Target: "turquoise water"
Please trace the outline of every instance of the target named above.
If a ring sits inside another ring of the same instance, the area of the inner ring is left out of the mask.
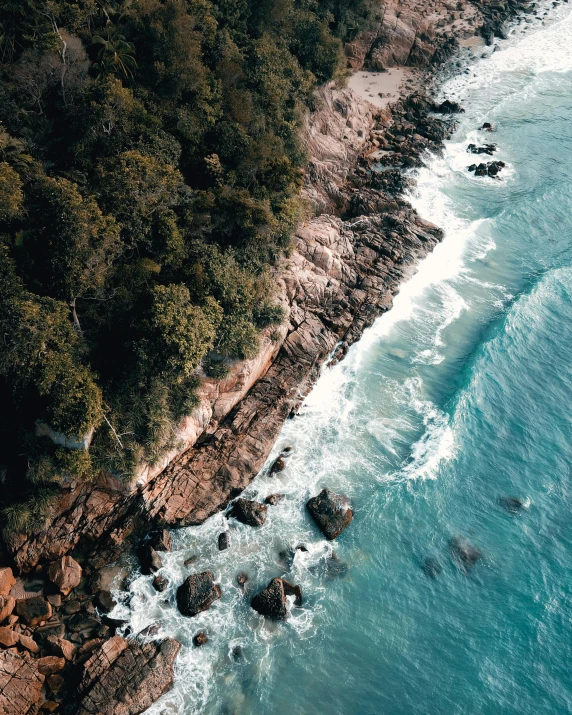
[[[552,714],[572,712],[572,521],[570,517],[572,444],[572,16],[567,8],[523,34],[518,31],[492,55],[443,87],[443,95],[462,99],[467,111],[443,158],[434,158],[419,176],[418,189],[411,199],[422,215],[447,229],[445,240],[401,292],[392,311],[378,320],[340,365],[326,370],[296,419],[287,422],[273,455],[286,445],[294,447],[285,472],[273,478],[262,474],[246,492],[257,499],[278,491],[287,495],[260,530],[231,523],[232,549],[219,554],[215,539],[226,523],[219,514],[200,527],[174,533],[176,550],[167,558],[165,573],[176,587],[190,571],[182,563],[191,554],[199,555],[194,570],[213,569],[224,595],[209,612],[189,621],[176,613],[173,587],[165,597],[155,594],[146,576],[131,584],[132,627],[137,631],[154,622],[183,642],[174,689],[149,713],[361,714]],[[305,512],[304,501],[325,485],[350,495],[356,512],[352,525],[333,545],[322,539]],[[305,603],[286,624],[268,624],[247,606],[252,593],[279,574],[304,587]],[[508,163],[500,181],[476,178],[467,172],[467,143],[493,139],[499,146],[497,157]],[[482,551],[483,557],[468,573],[452,560],[448,541],[461,534]],[[323,565],[333,548],[350,569],[344,577],[328,578]],[[497,502],[502,495],[520,497],[527,506],[518,514],[509,513]],[[297,553],[292,567],[280,561],[279,551],[303,542],[310,551]],[[421,566],[428,556],[443,565],[437,580],[428,579]],[[205,627],[212,638],[205,648],[192,648],[192,636]],[[250,574],[246,598],[235,583],[240,571]],[[496,124],[497,133],[485,136],[474,130],[486,120]]]

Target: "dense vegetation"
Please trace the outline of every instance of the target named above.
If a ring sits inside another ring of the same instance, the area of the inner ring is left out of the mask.
[[[301,210],[299,198],[304,158],[299,142],[300,120],[316,84],[332,78],[344,66],[342,44],[367,23],[369,0],[0,0],[0,454],[4,524],[10,528],[32,528],[43,519],[53,490],[64,481],[88,478],[102,468],[128,478],[142,459],[153,461],[171,444],[176,420],[193,408],[198,368],[220,377],[227,361],[256,353],[260,330],[284,319],[274,300],[268,268],[286,249]],[[38,423],[66,438],[66,446],[58,446],[49,436],[37,437]],[[84,440],[90,449],[69,449]]]

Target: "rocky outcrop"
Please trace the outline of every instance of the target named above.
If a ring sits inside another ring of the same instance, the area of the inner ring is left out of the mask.
[[[190,575],[178,589],[176,595],[177,605],[181,614],[188,617],[194,617],[199,613],[208,610],[216,600],[220,599],[222,595],[220,587],[214,581],[214,576],[211,571]]]
[[[38,711],[38,704],[42,698],[42,690],[45,677],[38,672],[33,660],[28,657],[8,651],[0,652],[0,714],[5,715],[35,715]]]
[[[351,522],[353,518],[353,512],[347,498],[341,495],[334,493],[326,488],[318,495],[307,502],[307,507],[312,517],[320,529],[327,539],[332,540],[338,537],[347,527]]]
[[[294,603],[297,607],[302,605],[302,592],[300,587],[293,585],[281,578],[274,578],[269,585],[254,597],[251,602],[251,607],[261,615],[277,620],[286,620],[289,616],[287,597],[294,596]]]
[[[235,518],[242,523],[254,527],[262,526],[266,522],[267,509],[266,505],[250,500],[240,498],[234,503],[228,516]]]
[[[138,715],[146,710],[163,694],[171,688],[173,680],[173,665],[181,645],[172,639],[142,644],[116,636],[104,643],[85,663],[79,688],[80,704],[76,715]]]

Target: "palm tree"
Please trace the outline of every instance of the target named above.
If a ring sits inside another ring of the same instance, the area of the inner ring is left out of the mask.
[[[102,45],[97,56],[97,62],[93,65],[99,75],[118,74],[128,78],[132,76],[133,70],[137,68],[137,64],[134,57],[135,47],[133,43],[126,41],[124,36],[118,32],[116,28],[108,27],[106,33],[107,37],[95,36],[92,39],[92,45]]]

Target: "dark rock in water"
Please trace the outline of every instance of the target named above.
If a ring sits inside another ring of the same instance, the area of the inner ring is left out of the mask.
[[[270,474],[273,475],[280,472],[284,470],[286,466],[286,463],[284,459],[280,455],[275,461],[272,466],[270,470]]]
[[[267,496],[265,499],[265,504],[272,506],[274,506],[284,499],[286,495],[279,493],[275,493],[277,494],[272,494]]]
[[[238,661],[242,659],[243,657],[243,650],[242,646],[238,645],[237,645],[235,646],[234,646],[231,652],[231,656],[233,660]]]
[[[494,144],[487,144],[483,146],[478,146],[474,144],[469,144],[467,148],[467,152],[474,154],[486,154],[492,156],[497,150],[497,146]]]
[[[492,132],[494,129],[491,123],[487,122],[485,122],[480,128],[480,130]]]
[[[353,513],[348,500],[345,496],[339,495],[334,493],[325,487],[318,496],[314,497],[307,502],[307,507],[314,520],[327,539],[332,540],[338,537],[351,522],[353,517]]]
[[[172,551],[172,538],[170,532],[166,529],[158,529],[150,533],[148,541],[155,551],[164,551],[168,552]]]
[[[434,107],[434,111],[438,113],[445,114],[450,114],[463,113],[465,111],[459,103],[450,101],[451,100],[444,100],[441,104]]]
[[[160,625],[156,623],[148,626],[141,631],[138,635],[145,637],[153,637],[157,635],[160,631]]]
[[[219,534],[218,539],[218,547],[219,551],[227,550],[230,546],[230,532],[226,531]]]
[[[452,538],[449,545],[453,556],[464,568],[468,570],[474,566],[478,560],[482,559],[482,552],[474,546],[465,538],[461,536],[457,536]]]
[[[205,645],[208,641],[208,636],[206,632],[202,631],[198,633],[193,637],[193,643],[196,647],[200,647]]]
[[[104,613],[108,613],[113,610],[116,604],[112,594],[108,591],[100,590],[96,595],[94,599],[94,604],[98,609]]]
[[[277,620],[286,620],[289,615],[287,607],[287,596],[295,595],[295,605],[300,606],[302,603],[302,596],[301,587],[293,585],[281,578],[274,578],[265,589],[256,595],[251,602],[251,607],[262,615]]]
[[[291,453],[293,449],[291,446],[286,446],[282,451],[282,455],[287,455]]]
[[[162,566],[162,561],[159,555],[149,543],[144,543],[139,546],[137,553],[138,558],[142,574],[145,575],[149,575],[159,570]]]
[[[296,546],[296,551],[300,551],[304,553],[307,553],[309,549],[302,544],[300,544]]]
[[[325,571],[327,577],[332,578],[341,577],[345,575],[348,571],[348,566],[343,562],[339,559],[338,555],[334,552],[326,561]]]
[[[153,581],[153,586],[157,592],[162,592],[166,591],[169,585],[169,581],[166,577],[160,576],[156,576]]]
[[[243,572],[237,575],[237,582],[240,587],[244,588],[244,587],[248,580],[248,575]]]
[[[499,504],[505,509],[511,513],[518,513],[523,510],[527,508],[525,501],[520,498],[516,497],[503,496],[499,498]]]
[[[194,563],[198,560],[198,556],[197,555],[193,555],[189,557],[184,561],[184,566],[188,566],[193,564]]]
[[[258,502],[247,500],[243,498],[239,498],[235,503],[230,511],[229,515],[235,518],[242,523],[246,524],[253,527],[261,526],[265,523],[267,512],[267,506]]]
[[[478,176],[486,176],[488,173],[488,169],[487,164],[483,163],[482,163],[477,166],[477,167],[475,171],[475,175]]]
[[[214,583],[214,575],[209,571],[189,576],[178,589],[176,595],[177,605],[182,615],[189,617],[194,617],[199,613],[208,610],[215,601],[221,598],[222,595],[220,587]]]
[[[442,566],[438,559],[432,557],[428,557],[424,559],[422,566],[423,571],[426,577],[434,580],[438,578],[442,571]]]
[[[468,171],[472,172],[476,171],[477,167],[477,165],[475,164],[473,164],[468,167]]]
[[[289,569],[291,568],[294,561],[295,554],[295,550],[291,548],[279,551],[278,558],[279,562]]]

